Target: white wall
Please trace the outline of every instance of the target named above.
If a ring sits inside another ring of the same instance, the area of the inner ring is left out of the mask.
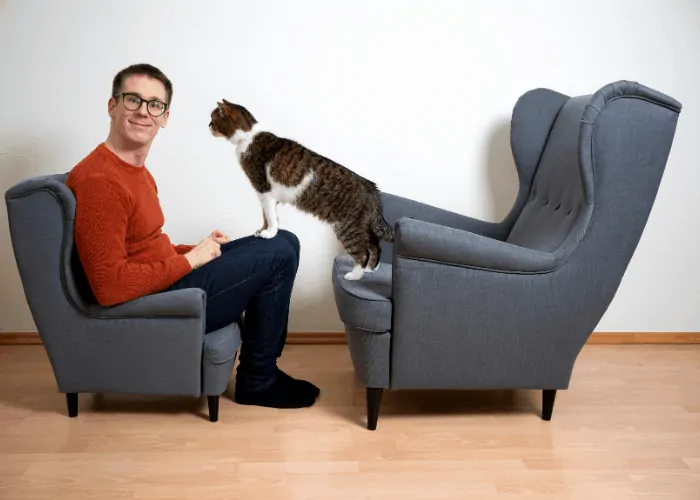
[[[209,111],[222,96],[245,105],[270,129],[293,138],[377,181],[382,189],[484,219],[500,220],[515,197],[516,179],[508,142],[508,122],[515,99],[530,88],[545,86],[571,95],[589,93],[618,78],[636,80],[678,98],[685,106],[665,178],[645,234],[616,298],[597,331],[700,331],[700,277],[696,265],[700,247],[699,147],[700,141],[700,4],[697,0],[653,1],[504,1],[459,2],[354,0],[350,2],[304,1],[121,2],[0,0],[0,190],[28,176],[67,171],[106,137],[108,126],[106,107],[113,75],[129,63],[147,61],[161,68],[174,82],[175,90],[170,125],[158,137],[147,164],[159,184],[167,231],[176,242],[195,242],[216,227],[235,237],[251,234],[262,222],[255,195],[235,161],[234,148],[208,134]],[[333,299],[330,278],[331,261],[340,249],[328,227],[287,207],[281,211],[281,225],[298,233],[304,253],[294,294],[290,328],[295,331],[341,331]],[[3,201],[0,222],[0,332],[35,330],[14,262]]]

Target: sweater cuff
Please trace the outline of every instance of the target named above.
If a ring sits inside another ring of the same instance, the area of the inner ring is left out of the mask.
[[[173,268],[174,277],[176,281],[180,279],[191,272],[193,269],[188,260],[183,254],[179,254],[175,260]]]
[[[177,245],[173,245],[173,247],[178,254],[183,255],[191,250],[195,247],[195,245],[181,244]]]

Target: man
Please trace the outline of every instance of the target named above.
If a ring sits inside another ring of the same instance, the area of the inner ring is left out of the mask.
[[[245,311],[240,361],[236,377],[235,400],[240,403],[279,408],[296,408],[312,406],[320,390],[309,382],[294,379],[277,368],[276,361],[281,354],[286,337],[290,298],[299,263],[299,240],[289,231],[279,231],[278,236],[269,240],[250,236],[232,241],[218,229],[195,245],[173,245],[162,229],[164,219],[155,182],[145,165],[151,145],[159,130],[167,125],[173,93],[172,82],[158,69],[146,63],[123,68],[114,78],[108,110],[111,121],[109,137],[71,170],[67,183],[76,196],[75,241],[80,259],[97,300],[100,304],[109,306],[161,291],[197,287],[207,291],[206,333],[235,321]]]

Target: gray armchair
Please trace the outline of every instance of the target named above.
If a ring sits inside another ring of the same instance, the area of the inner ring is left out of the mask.
[[[218,421],[219,398],[228,386],[237,352],[241,342],[239,324],[235,323],[205,335],[205,292],[200,289],[188,289],[154,294],[112,307],[103,307],[95,300],[74,247],[73,232],[76,201],[71,190],[65,185],[66,173],[24,180],[9,189],[5,195],[13,250],[29,308],[50,361],[60,392],[66,393],[69,417],[78,416],[78,393],[118,393],[198,396],[207,395],[210,421]]]
[[[383,389],[534,389],[543,391],[542,419],[550,420],[557,389],[567,389],[577,356],[612,301],[641,236],[656,196],[674,137],[681,106],[676,100],[635,82],[618,81],[586,96],[570,97],[548,89],[527,91],[515,104],[511,124],[511,147],[519,179],[519,192],[510,213],[499,224],[481,221],[390,194],[384,194],[385,217],[396,229],[394,244],[384,244],[381,267],[358,282],[342,278],[352,265],[347,255],[335,258],[332,274],[335,300],[345,330],[355,374],[367,389],[367,428],[376,429]]]

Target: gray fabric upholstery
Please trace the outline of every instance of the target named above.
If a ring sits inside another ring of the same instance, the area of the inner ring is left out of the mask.
[[[369,332],[346,325],[346,336],[354,369],[361,383],[368,387],[381,388],[388,388],[390,383],[390,362],[391,334],[387,332],[381,333]]]
[[[511,148],[518,175],[525,192],[529,191],[553,126],[563,106],[570,99],[566,95],[547,89],[538,88],[527,92],[520,97],[515,104],[512,115],[511,124]],[[522,209],[522,205],[518,209],[518,214]]]
[[[333,279],[334,295],[342,321],[347,324],[351,324],[354,328],[372,332],[387,332],[391,327],[391,264],[381,262],[377,270],[370,274],[365,274],[362,281],[345,280],[343,276],[353,268],[353,261],[349,256],[345,255],[335,259],[333,267]]]
[[[36,326],[48,354],[60,392],[107,392],[191,395],[217,395],[223,393],[230,378],[235,354],[240,344],[240,331],[237,323],[205,336],[205,295],[202,289],[191,289],[155,294],[112,307],[103,307],[95,301],[80,264],[73,240],[75,198],[65,183],[66,173],[27,179],[10,188],[5,195],[13,250],[27,301]]]
[[[441,262],[457,266],[463,266],[495,271],[529,273],[553,270],[558,264],[553,254],[549,252],[533,250],[467,231],[463,231],[420,220],[400,218],[395,227],[395,251],[398,256],[417,260]]]
[[[403,197],[389,193],[383,193],[382,197],[383,209],[385,218],[390,225],[395,225],[400,218],[413,218],[447,227],[470,232],[498,240],[505,240],[512,225],[511,215],[499,223],[483,221],[435,207]],[[381,257],[381,262],[390,264],[393,260],[393,245],[382,240],[380,244],[382,250]]]
[[[562,108],[543,151],[530,193],[530,196],[507,239],[508,242],[528,248],[550,252],[559,248],[564,239],[569,236],[583,209],[586,214],[580,219],[584,221],[589,216],[592,205],[591,197],[585,200],[577,152],[580,126],[583,113],[589,100],[586,96],[569,99]],[[576,231],[579,235],[584,229],[586,224],[578,224]]]
[[[204,338],[203,371],[203,387],[202,392],[206,395],[219,395],[226,391],[236,358],[237,351],[241,344],[241,333],[238,323],[233,323],[228,326],[206,334]]]
[[[524,94],[514,106],[511,124],[511,147],[519,179],[519,189],[512,211],[499,223],[480,221],[387,193],[383,197],[388,221],[397,228],[394,244],[384,244],[384,261],[392,264],[383,278],[381,298],[376,297],[377,284],[370,281],[343,282],[343,271],[350,267],[346,256],[338,257],[332,275],[337,305],[350,342],[349,349],[358,378],[369,387],[401,389],[567,389],[578,354],[611,303],[644,230],[670,153],[681,108],[676,100],[638,83],[622,81],[604,86],[593,94],[572,98],[548,89],[535,89]],[[353,300],[346,298],[351,288]]]

